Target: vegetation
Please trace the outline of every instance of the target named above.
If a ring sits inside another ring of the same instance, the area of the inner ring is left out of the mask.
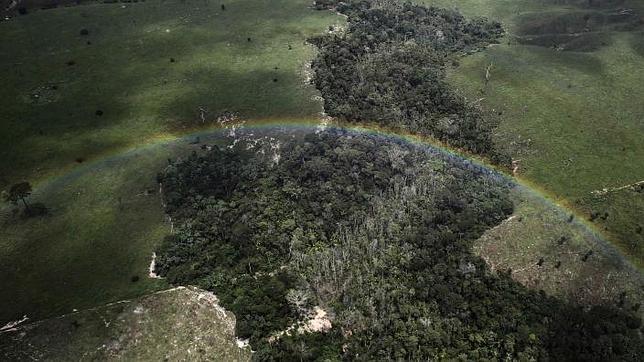
[[[472,244],[483,232],[507,217],[513,209],[504,181],[476,167],[454,162],[433,152],[379,138],[331,130],[280,144],[278,156],[271,153],[216,148],[169,165],[158,177],[163,186],[166,209],[176,225],[176,233],[167,237],[159,250],[158,269],[172,283],[190,283],[216,292],[225,307],[238,315],[237,334],[242,338],[249,338],[257,359],[425,359],[429,357],[471,359],[515,358],[608,360],[618,358],[635,361],[643,352],[640,334],[641,320],[629,311],[607,306],[586,309],[547,296],[514,282],[507,273],[491,274],[484,261],[470,253]],[[332,328],[325,333],[306,333],[288,326],[305,325],[317,306],[332,314]]]
[[[314,82],[324,98],[324,109],[329,115],[353,122],[367,121],[393,128],[401,128],[420,134],[428,134],[461,148],[487,155],[497,162],[510,163],[494,147],[491,137],[493,124],[484,120],[476,108],[470,104],[461,96],[452,91],[445,81],[445,66],[456,59],[456,54],[475,50],[497,40],[504,33],[500,24],[483,19],[467,20],[457,11],[426,7],[390,1],[375,2],[365,1],[341,2],[335,9],[348,16],[348,29],[344,32],[315,38],[311,41],[319,47],[320,53],[312,65],[315,72]]]
[[[28,213],[30,209],[26,199],[32,192],[32,187],[30,183],[26,182],[22,182],[12,185],[8,192],[7,191],[3,192],[3,199],[17,206],[19,200],[23,202],[26,212]]]
[[[21,182],[16,184],[12,185],[8,191],[3,191],[2,195],[4,200],[14,205],[18,205],[19,201],[24,205],[24,214],[29,217],[32,216],[38,216],[46,214],[48,211],[45,205],[41,203],[29,204],[26,199],[31,195],[32,191],[32,185],[28,182]]]
[[[571,18],[570,30],[578,29],[576,22],[588,15],[592,18],[603,17],[626,21],[644,15],[644,2],[631,0],[619,1],[599,0],[595,1],[469,0],[421,0],[426,5],[457,8],[467,16],[483,15],[502,22],[508,34],[500,43],[486,50],[461,59],[459,67],[448,71],[447,82],[472,100],[484,99],[480,102],[485,112],[498,118],[500,122],[494,133],[495,143],[519,163],[518,175],[557,198],[558,202],[575,210],[588,221],[592,213],[610,213],[606,220],[598,218],[593,221],[598,231],[621,249],[640,268],[644,259],[644,233],[637,233],[644,210],[644,197],[633,188],[600,196],[594,195],[593,191],[620,187],[644,180],[641,166],[644,161],[644,133],[641,126],[644,104],[632,101],[632,95],[644,93],[644,40],[643,26],[612,31],[614,24],[591,23],[588,37],[599,36],[602,41],[592,50],[577,51],[573,49],[559,50],[548,44],[544,47],[524,44],[520,29],[540,23],[547,24],[543,29],[552,35],[565,29]],[[486,83],[485,70],[492,64],[490,81]],[[549,24],[559,20],[559,26]],[[624,9],[625,15],[618,15]]]
[[[94,361],[117,360],[157,361],[165,359],[199,361],[250,361],[250,349],[238,347],[234,335],[235,317],[221,308],[213,295],[202,290],[180,287],[153,293],[142,297],[68,314],[64,316],[45,320],[40,323],[24,326],[15,331],[3,332],[0,338],[0,354],[4,360],[15,361],[45,360],[50,361],[90,360]]]
[[[225,1],[226,11],[222,13],[219,1],[155,1],[121,4],[90,4],[39,11],[0,22],[0,175],[0,191],[22,180],[30,180],[34,192],[27,201],[32,208],[41,201],[50,210],[46,218],[24,218],[13,214],[13,205],[0,203],[0,307],[0,325],[27,316],[32,321],[147,293],[166,286],[162,280],[146,278],[152,252],[169,230],[156,191],[155,175],[168,159],[182,154],[187,146],[173,140],[199,127],[212,127],[219,116],[234,112],[246,119],[269,118],[288,120],[314,117],[322,110],[313,86],[302,86],[303,66],[313,56],[314,48],[304,41],[342,19],[335,14],[312,11],[305,2],[289,0],[263,2],[244,0]],[[161,146],[148,146],[163,139],[169,142]]]
[[[37,186],[30,200],[44,201],[53,211],[48,218],[19,218],[0,208],[0,274],[2,286],[0,321],[16,320],[26,313],[34,320],[163,288],[165,281],[145,278],[152,252],[167,232],[152,176],[170,158],[199,147],[200,138],[177,149],[170,143],[95,163],[79,164],[118,149],[214,124],[219,116],[237,113],[248,118],[313,117],[321,109],[311,86],[301,86],[303,63],[314,55],[304,40],[328,28],[331,34],[311,39],[321,52],[314,62],[314,83],[322,93],[327,113],[351,122],[367,121],[429,135],[507,165],[508,155],[521,159],[520,173],[573,202],[607,231],[617,233],[635,256],[642,254],[641,187],[595,197],[590,191],[636,183],[643,145],[638,127],[642,106],[626,95],[640,92],[641,32],[607,35],[559,36],[562,46],[546,48],[537,31],[580,19],[580,15],[536,14],[514,18],[517,11],[542,11],[544,2],[509,0],[465,2],[470,14],[499,16],[510,33],[499,46],[464,59],[457,57],[501,40],[501,26],[485,20],[468,20],[455,11],[381,1],[317,2],[319,9],[335,8],[349,17],[346,33],[331,12],[311,12],[299,1],[262,2],[234,0],[225,4],[190,0],[183,2],[101,4],[29,14],[0,24],[0,45],[8,56],[0,58],[4,85],[0,91],[0,189],[23,179],[36,180],[73,167],[75,172]],[[557,295],[562,284],[578,287],[570,273],[584,274],[583,288],[612,283],[614,279],[596,278],[603,252],[566,234],[527,227],[500,240],[481,256],[499,266],[493,270],[470,251],[476,240],[511,214],[512,204],[505,185],[485,170],[429,152],[375,137],[329,132],[263,149],[265,154],[219,148],[172,163],[159,176],[174,231],[159,249],[159,270],[172,283],[195,284],[216,292],[239,319],[237,335],[250,338],[257,359],[446,359],[540,359],[637,360],[643,354],[638,302],[625,294],[615,301],[615,284],[598,306],[577,306],[573,297],[562,301],[524,287],[542,288]],[[314,333],[300,333],[319,308],[326,311],[333,327]],[[21,185],[7,201],[25,200],[31,189]],[[559,256],[569,250],[552,246],[576,243],[567,259]],[[487,106],[488,114],[480,114],[475,98]],[[528,265],[540,271],[531,274],[517,268]],[[157,360],[168,355],[151,353],[144,356]],[[590,53],[562,53],[563,48]],[[457,84],[471,100],[454,90]],[[72,321],[63,330],[79,328]],[[502,125],[493,132],[497,116]],[[550,243],[533,240],[548,236]],[[459,72],[448,70],[460,62]],[[587,19],[599,22],[600,14]]]
[[[161,207],[154,175],[163,166],[169,156],[181,154],[179,149],[167,147],[152,147],[128,153],[99,162],[88,162],[78,165],[75,171],[41,184],[31,194],[28,201],[33,208],[40,203],[47,205],[49,211],[46,217],[22,217],[17,211],[20,207],[6,206],[0,207],[0,276],[3,291],[0,295],[0,325],[26,316],[32,321],[64,314],[117,300],[136,297],[167,285],[161,280],[147,278],[151,256],[160,239],[169,232]],[[140,280],[133,282],[133,276],[139,276]]]
[[[644,292],[641,288],[644,277],[639,269],[628,262],[626,258],[611,245],[587,228],[583,221],[579,222],[568,211],[553,207],[552,203],[526,187],[514,187],[510,193],[515,207],[514,214],[501,224],[485,232],[483,236],[474,243],[473,252],[484,259],[491,269],[502,272],[512,269],[512,278],[531,289],[540,290],[573,303],[588,305],[604,304],[628,308],[638,312],[637,305],[643,301]],[[590,251],[594,251],[584,262],[583,258]]]
[[[73,169],[79,158],[89,161],[144,144],[160,137],[179,135],[200,127],[212,127],[220,115],[232,112],[246,119],[290,119],[313,118],[322,110],[313,86],[303,86],[304,64],[314,56],[314,47],[306,44],[306,39],[343,20],[335,14],[312,11],[304,0],[281,0],[268,2],[249,0],[226,1],[226,11],[221,11],[221,1],[188,0],[184,1],[153,1],[112,4],[94,3],[34,12],[0,22],[0,129],[0,191],[21,180],[30,180],[36,186],[45,179]]]

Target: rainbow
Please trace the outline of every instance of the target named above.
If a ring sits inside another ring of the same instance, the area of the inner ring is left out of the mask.
[[[426,135],[413,134],[403,129],[386,128],[380,125],[371,123],[347,123],[334,120],[324,121],[318,118],[308,119],[271,119],[230,122],[237,125],[243,131],[282,129],[314,130],[324,128],[342,130],[357,134],[365,134],[379,137],[385,140],[399,141],[421,147],[429,148],[447,156],[463,161],[489,171],[543,200],[563,214],[573,217],[573,222],[582,227],[596,239],[600,241],[605,252],[616,256],[627,264],[633,265],[628,259],[624,257],[625,253],[619,250],[618,243],[609,242],[610,238],[589,221],[566,200],[553,194],[530,180],[513,174],[507,169],[490,163],[487,159],[479,155],[449,145],[433,137]],[[71,178],[77,177],[88,170],[101,168],[117,160],[153,147],[175,143],[187,142],[198,137],[213,136],[230,129],[224,124],[213,123],[201,125],[193,128],[171,133],[161,133],[153,135],[136,144],[96,158],[81,165],[62,170],[55,174],[50,174],[44,177],[36,183],[38,189],[55,187],[63,184]]]

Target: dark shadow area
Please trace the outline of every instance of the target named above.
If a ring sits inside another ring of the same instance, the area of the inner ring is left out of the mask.
[[[632,34],[631,39],[631,44],[633,48],[640,56],[644,57],[644,32],[637,32]]]
[[[29,15],[35,11],[53,9],[60,7],[65,7],[89,4],[103,1],[97,0],[0,0],[0,17],[8,17]],[[131,0],[127,2],[133,2]]]
[[[313,117],[319,110],[319,101],[312,99],[312,92],[304,88],[293,58],[304,60],[303,33],[314,32],[321,15],[296,2],[282,1],[268,5],[249,1],[238,2],[221,12],[219,2],[187,1],[183,3],[130,4],[122,10],[118,4],[98,4],[35,14],[0,24],[7,38],[2,44],[4,55],[0,64],[8,76],[0,94],[5,100],[0,110],[3,130],[0,140],[0,170],[9,170],[0,177],[0,187],[24,177],[44,163],[72,167],[78,158],[89,160],[107,150],[119,148],[137,141],[134,135],[143,137],[188,126],[200,127],[199,108],[204,107],[212,116],[229,111],[250,117]],[[119,12],[117,27],[110,19],[115,10]],[[190,19],[175,26],[176,19]]]
[[[544,12],[527,14],[518,17],[517,21],[519,25],[516,38],[522,44],[539,46],[568,51],[591,52],[609,44],[612,40],[610,32],[631,32],[642,28],[643,20],[637,9],[623,7],[625,1],[593,2],[580,2],[575,1],[564,3],[580,7],[566,12]]]
[[[176,97],[161,108],[161,113],[166,114],[170,120],[168,125],[174,129],[196,128],[200,125],[212,125],[221,114],[229,113],[234,114],[242,119],[285,119],[300,118],[305,119],[315,116],[314,110],[319,107],[318,101],[312,98],[304,99],[294,96],[293,91],[304,86],[301,76],[289,70],[283,70],[276,66],[274,70],[254,70],[246,72],[235,72],[228,69],[217,69],[213,67],[192,70],[187,77],[197,83],[190,91]],[[221,89],[229,89],[231,92],[219,92],[214,94],[205,89],[207,84],[216,84]],[[205,122],[200,120],[200,110],[203,111]]]

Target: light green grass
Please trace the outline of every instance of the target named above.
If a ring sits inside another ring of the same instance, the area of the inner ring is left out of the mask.
[[[211,120],[224,111],[238,112],[243,118],[300,117],[316,115],[321,109],[321,103],[313,99],[314,87],[304,85],[302,72],[305,63],[313,57],[314,48],[304,42],[311,36],[322,33],[332,24],[341,23],[343,19],[331,13],[310,10],[308,1],[294,0],[262,1],[242,0],[225,1],[226,11],[221,10],[219,0],[154,1],[119,4],[97,4],[37,12],[0,23],[0,141],[0,189],[21,179],[38,180],[58,170],[72,168],[78,157],[87,159],[140,142],[149,136],[167,132],[178,132],[199,124],[200,106],[208,110],[207,118]],[[79,35],[82,28],[89,29],[89,36]],[[42,87],[55,86],[59,89],[42,91]],[[105,112],[100,118],[94,114],[97,110]]]
[[[644,258],[644,234],[635,233],[638,224],[644,224],[644,195],[629,191],[603,198],[595,198],[590,192],[607,187],[617,187],[644,180],[644,102],[639,101],[644,93],[644,55],[642,43],[644,31],[611,33],[612,42],[592,53],[562,52],[542,47],[519,45],[513,38],[520,15],[530,14],[547,17],[556,12],[575,11],[573,7],[558,6],[542,2],[498,0],[458,1],[427,0],[426,3],[457,7],[469,16],[487,16],[503,23],[509,34],[499,45],[492,46],[485,51],[462,59],[460,67],[453,70],[450,76],[451,83],[473,101],[481,99],[482,106],[501,121],[496,137],[498,143],[519,161],[519,174],[587,216],[592,212],[609,212],[608,220],[597,220],[597,226],[628,254],[640,266]],[[489,84],[485,86],[485,70],[489,64],[493,65]],[[629,4],[640,11],[644,10],[644,2],[634,1]]]
[[[644,295],[641,289],[643,278],[641,273],[634,267],[614,248],[588,230],[580,220],[569,218],[570,214],[554,206],[535,192],[522,187],[516,187],[510,192],[516,208],[512,217],[485,233],[475,244],[474,249],[475,253],[483,257],[492,270],[501,271],[512,270],[512,277],[530,288],[540,290],[573,303],[587,304],[617,304],[625,292],[625,307],[631,307],[641,302]],[[584,257],[591,249],[593,253],[584,260]]]

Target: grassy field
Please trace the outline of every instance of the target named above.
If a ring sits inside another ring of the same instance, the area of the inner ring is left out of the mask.
[[[130,301],[125,301],[70,314],[27,326],[17,331],[5,333],[0,340],[0,354],[4,359],[13,361],[46,360],[64,361],[77,360],[129,360],[158,361],[162,360],[219,361],[250,361],[250,348],[239,348],[234,336],[235,317],[221,308],[212,294],[193,288],[176,288],[163,291]]]
[[[618,251],[589,230],[582,221],[570,217],[570,213],[556,207],[533,191],[524,187],[515,187],[511,194],[515,204],[515,212],[511,217],[496,227],[486,232],[475,244],[474,252],[484,258],[492,270],[501,271],[512,270],[512,277],[530,288],[541,290],[549,294],[574,303],[589,304],[605,304],[620,305],[630,308],[641,302],[644,295],[641,286],[644,281],[640,272],[623,258]]]
[[[314,48],[304,43],[308,37],[326,31],[330,25],[343,22],[342,18],[329,12],[312,11],[307,1],[293,0],[264,1],[228,0],[224,11],[219,1],[189,0],[185,1],[152,1],[122,4],[96,4],[40,11],[0,23],[0,129],[0,189],[21,179],[39,180],[61,170],[73,168],[77,162],[130,146],[157,134],[178,132],[201,125],[201,108],[207,120],[213,120],[224,111],[233,111],[245,118],[298,117],[315,115],[322,109],[319,101],[313,100],[314,89],[303,84],[304,63],[313,56]],[[89,35],[80,35],[85,28]]]
[[[279,117],[284,119],[315,115],[322,110],[314,89],[303,82],[305,63],[313,57],[314,48],[305,44],[305,39],[343,20],[331,13],[311,11],[305,1],[288,0],[267,2],[244,0],[226,2],[226,11],[222,11],[219,2],[201,1],[149,1],[144,3],[98,4],[41,11],[0,23],[0,150],[0,190],[15,181],[28,180],[38,186],[31,200],[45,203],[52,211],[46,218],[26,219],[13,215],[10,207],[0,204],[0,306],[0,325],[26,315],[34,320],[137,295],[165,287],[165,282],[146,278],[152,251],[168,231],[154,180],[157,172],[181,150],[167,146],[136,149],[152,141],[209,125],[223,112],[234,111],[245,119]],[[84,28],[90,32],[85,37],[79,33]],[[202,122],[200,108],[204,110],[206,122]],[[113,153],[121,156],[104,159]]]
[[[146,151],[134,151],[123,156],[80,166],[71,173],[43,184],[33,196],[31,200],[43,202],[51,209],[49,217],[27,219],[10,213],[9,208],[4,208],[0,231],[0,273],[3,291],[0,295],[0,324],[26,315],[33,320],[86,308],[109,301],[136,296],[166,286],[162,280],[147,278],[152,253],[155,247],[170,230],[165,220],[154,177],[156,171],[163,167],[171,152],[158,149]],[[140,279],[135,282],[131,280],[136,276]]]
[[[572,14],[578,18],[578,14],[602,14],[599,9],[588,9],[572,6],[555,5],[547,1],[540,2],[520,0],[468,0],[456,1],[428,0],[424,3],[459,8],[464,14],[472,16],[482,15],[501,21],[509,33],[503,41],[485,51],[462,59],[460,66],[453,71],[450,78],[453,84],[473,101],[479,100],[485,110],[501,120],[496,137],[499,144],[509,151],[519,166],[519,175],[542,188],[565,204],[577,210],[588,218],[594,212],[608,217],[595,219],[596,228],[611,238],[640,267],[644,259],[644,233],[640,231],[644,223],[644,193],[629,189],[598,197],[592,191],[623,186],[644,180],[644,103],[639,100],[644,92],[644,32],[641,27],[632,31],[613,31],[607,27],[597,29],[603,44],[593,51],[561,51],[554,48],[520,44],[518,33],[530,23],[549,24],[549,19],[561,19]],[[622,5],[644,13],[644,1],[633,1]],[[485,79],[486,68],[492,64],[489,83]]]

